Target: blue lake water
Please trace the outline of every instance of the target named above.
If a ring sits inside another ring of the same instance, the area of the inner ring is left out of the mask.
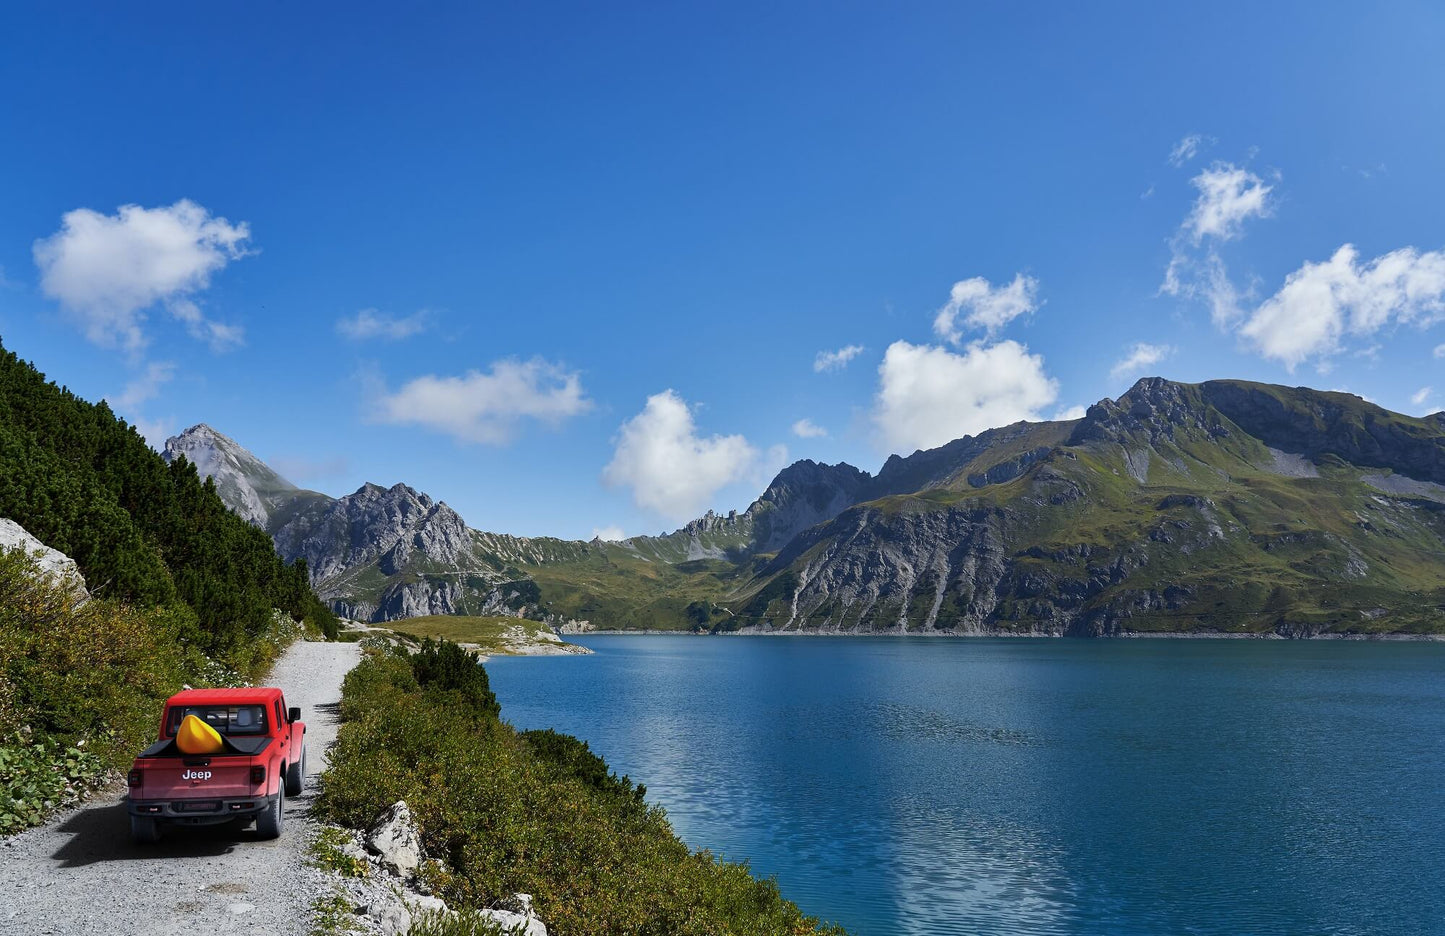
[[[582,737],[618,771],[644,783],[688,844],[751,864],[809,913],[841,923],[858,936],[893,934],[1445,934],[1445,644],[1196,640],[1049,640],[596,636],[577,639],[596,652],[586,657],[493,659],[487,666],[506,718],[520,728],[550,727]]]

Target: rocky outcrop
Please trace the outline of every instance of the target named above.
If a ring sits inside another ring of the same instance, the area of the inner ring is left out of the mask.
[[[401,800],[387,809],[364,833],[333,826],[325,827],[324,834],[342,839],[344,844],[321,849],[324,857],[334,847],[335,855],[322,858],[322,866],[331,868],[330,884],[334,895],[355,911],[355,922],[370,932],[378,932],[386,936],[403,936],[421,921],[443,922],[459,913],[429,891],[425,882],[432,872],[447,870],[444,863],[424,857],[420,831],[406,802]],[[535,912],[530,894],[515,893],[494,907],[464,911],[466,923],[517,936],[547,936],[547,928]]]
[[[22,550],[35,561],[39,571],[56,582],[67,584],[83,600],[89,597],[84,578],[76,562],[66,555],[48,546],[33,536],[19,524],[6,518],[0,518],[0,552]]]
[[[750,547],[752,551],[764,553],[776,552],[805,530],[832,519],[844,510],[859,502],[872,479],[868,474],[846,464],[828,465],[802,459],[779,473],[761,496],[749,507],[746,515],[751,525]]]
[[[391,873],[403,878],[410,878],[421,864],[423,855],[420,835],[409,807],[405,801],[399,801],[388,808],[376,821],[366,835],[365,841],[367,850],[378,858],[382,867]]]

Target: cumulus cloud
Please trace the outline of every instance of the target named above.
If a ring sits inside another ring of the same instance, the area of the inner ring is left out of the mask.
[[[821,351],[817,353],[813,367],[814,371],[818,373],[840,370],[846,367],[849,362],[865,350],[862,345],[849,345],[834,351]]]
[[[1433,393],[1433,387],[1426,386],[1421,388],[1410,397],[1411,403],[1417,407],[1422,406],[1429,400]]]
[[[1439,359],[1445,359],[1445,344],[1442,344],[1435,347],[1433,354],[1434,358]]]
[[[354,316],[339,318],[335,324],[336,332],[351,340],[359,341],[377,338],[393,341],[405,339],[426,330],[432,324],[432,314],[427,310],[421,310],[406,317],[396,317],[371,308],[359,310]]]
[[[1184,225],[1196,245],[1206,237],[1226,241],[1239,237],[1246,219],[1270,215],[1273,206],[1268,197],[1273,188],[1252,172],[1229,163],[1220,162],[1203,171],[1190,182],[1200,192]]]
[[[208,321],[191,297],[209,287],[211,276],[245,254],[250,232],[246,223],[234,224],[185,198],[168,207],[121,206],[114,215],[105,215],[90,209],[77,209],[64,214],[60,231],[33,244],[33,257],[40,271],[43,294],[59,301],[63,309],[78,322],[88,339],[97,344],[137,352],[148,342],[144,331],[145,311],[159,303],[186,326],[188,332],[221,351],[242,342],[241,328]]]
[[[1290,370],[1309,358],[1323,359],[1340,350],[1345,336],[1369,336],[1394,323],[1411,323],[1425,327],[1445,318],[1445,251],[1421,252],[1412,247],[1401,248],[1361,264],[1355,246],[1347,244],[1339,248],[1327,262],[1307,263],[1287,277],[1282,288],[1253,311],[1238,330],[1261,355],[1281,361]]]
[[[816,424],[806,417],[793,423],[792,431],[795,436],[807,439],[827,437],[828,433],[827,429]]]
[[[1033,311],[1037,306],[1038,281],[1020,273],[1006,286],[994,287],[984,277],[975,277],[955,283],[951,289],[949,301],[936,313],[934,331],[941,338],[957,346],[963,339],[963,330],[958,323],[959,313],[966,313],[962,324],[970,328],[982,328],[991,337],[1016,318]]]
[[[873,415],[880,437],[893,451],[935,447],[962,436],[1025,419],[1040,419],[1039,411],[1057,400],[1058,382],[1046,375],[1042,356],[1029,354],[1026,347],[1010,339],[989,345],[977,341],[958,353],[940,347],[915,345],[901,340],[890,345],[879,368],[880,383]]]
[[[593,539],[600,540],[606,542],[616,542],[628,539],[621,527],[613,525],[609,525],[601,528],[593,527]]]
[[[602,473],[606,485],[630,487],[635,504],[679,523],[700,516],[718,490],[732,483],[750,477],[760,465],[760,452],[741,435],[699,437],[692,412],[685,400],[670,389],[649,397],[643,410],[622,424],[616,439],[613,458]],[[777,453],[770,451],[769,462]]]
[[[412,380],[393,393],[380,386],[376,392],[371,415],[373,421],[386,424],[415,425],[452,436],[457,442],[501,445],[511,441],[521,420],[532,419],[552,427],[591,408],[593,402],[585,396],[579,374],[537,358],[528,361],[506,360],[495,362],[488,373],[473,369],[462,376],[422,376]]]
[[[1198,194],[1188,215],[1170,241],[1171,255],[1159,293],[1204,301],[1210,308],[1212,320],[1221,328],[1231,327],[1243,314],[1242,305],[1252,297],[1236,288],[1219,253],[1219,244],[1242,237],[1245,222],[1253,218],[1270,216],[1273,211],[1272,186],[1250,171],[1226,162],[1217,162],[1190,180]]]
[[[1202,135],[1196,133],[1187,135],[1180,140],[1171,150],[1168,157],[1168,162],[1175,167],[1181,167],[1197,155],[1204,140]]]
[[[1156,345],[1137,341],[1128,351],[1125,357],[1114,364],[1110,372],[1112,378],[1117,379],[1138,373],[1159,363],[1173,354],[1175,349],[1168,345]]]

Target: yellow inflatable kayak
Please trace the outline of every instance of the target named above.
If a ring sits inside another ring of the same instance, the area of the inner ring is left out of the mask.
[[[182,753],[194,755],[213,754],[220,752],[223,748],[222,737],[218,732],[195,715],[187,715],[177,731],[176,744]]]

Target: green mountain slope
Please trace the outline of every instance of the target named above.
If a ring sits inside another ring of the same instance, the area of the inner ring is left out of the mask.
[[[1030,457],[999,460],[1021,470],[992,484],[963,469],[920,488],[863,502],[797,538],[728,597],[738,606],[726,628],[904,632],[1098,634],[1129,632],[1271,632],[1288,635],[1445,632],[1445,471],[1445,421],[1396,415],[1350,395],[1227,381],[1186,386],[1152,378],[1139,383],[1119,400],[1098,403],[1048,450],[1027,445],[1057,431],[1058,423],[1017,428],[1009,447]]]

